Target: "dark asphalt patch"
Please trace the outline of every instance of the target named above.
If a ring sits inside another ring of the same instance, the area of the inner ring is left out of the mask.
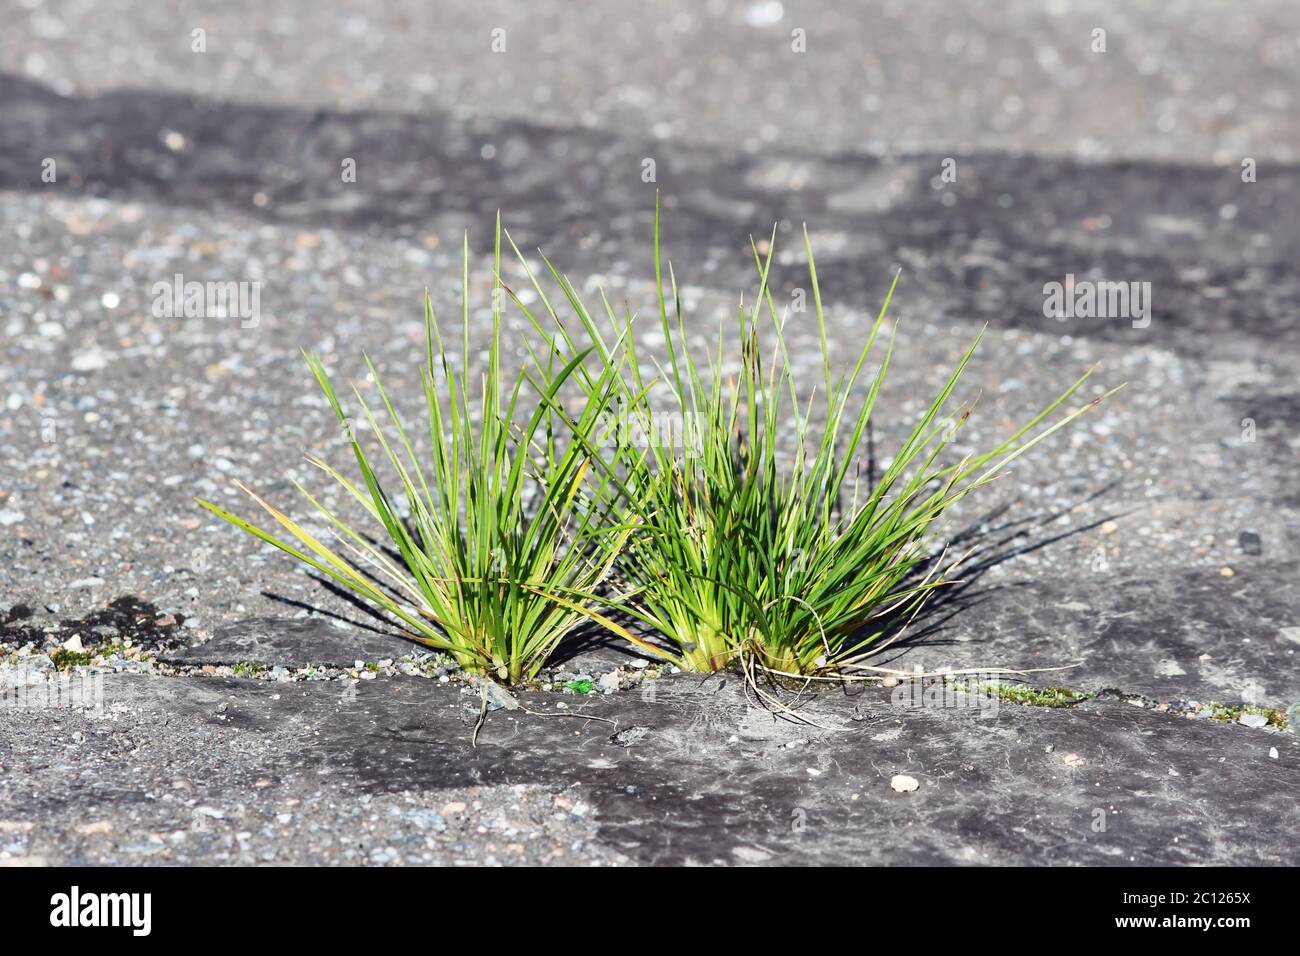
[[[818,256],[823,286],[854,302],[877,300],[895,270],[905,270],[911,301],[930,315],[1223,357],[1244,354],[1245,340],[1267,340],[1278,349],[1300,349],[1300,331],[1289,306],[1300,298],[1300,278],[1293,267],[1300,248],[1300,166],[1261,164],[1256,182],[1243,183],[1237,168],[1136,162],[1088,163],[1006,154],[812,157],[778,150],[747,156],[673,142],[629,139],[598,131],[440,114],[353,113],[257,106],[140,91],[114,92],[91,98],[64,97],[12,75],[0,77],[0,189],[158,200],[190,208],[236,209],[273,221],[407,235],[419,229],[479,227],[500,209],[522,249],[542,245],[562,267],[626,269],[629,262],[646,265],[655,186],[664,190],[668,251],[697,267],[693,279],[728,289],[752,284],[747,242],[779,223],[783,243],[799,252],[798,224],[807,221],[823,237]],[[1044,286],[1069,276],[1087,281],[1151,282],[1152,315],[1144,328],[1125,318],[1047,318]],[[51,185],[40,181],[43,159],[56,158],[61,178]],[[942,163],[951,157],[959,165],[956,183],[941,182]],[[641,181],[645,158],[656,159],[656,184]],[[356,182],[345,182],[340,165],[349,157],[357,164]],[[473,242],[486,252],[492,239],[479,228]],[[794,274],[779,291],[806,281]]]

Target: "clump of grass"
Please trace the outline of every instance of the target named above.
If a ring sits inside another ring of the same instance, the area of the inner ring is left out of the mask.
[[[688,671],[715,671],[739,661],[791,676],[861,668],[863,658],[891,641],[955,565],[929,553],[926,540],[936,522],[963,497],[995,479],[1012,462],[1099,402],[1103,396],[1050,418],[1090,380],[1088,371],[1022,427],[988,450],[947,462],[943,454],[972,414],[973,401],[946,412],[954,391],[980,340],[976,335],[878,479],[862,472],[861,450],[892,356],[897,327],[882,338],[893,285],[849,369],[835,376],[816,269],[806,229],[804,239],[823,369],[819,400],[800,396],[785,330],[769,289],[776,230],[763,257],[754,247],[759,289],[748,306],[741,300],[732,343],[720,325],[716,347],[700,362],[689,346],[676,276],[670,264],[665,282],[656,207],[654,246],[659,322],[668,353],[666,364],[643,358],[637,352],[631,312],[620,317],[602,294],[606,316],[623,334],[611,345],[569,281],[545,262],[603,365],[625,364],[620,413],[636,422],[630,431],[649,440],[629,442],[623,426],[599,458],[611,478],[603,490],[616,493],[641,524],[617,561],[632,590],[622,609],[664,640],[656,653]],[[578,342],[530,270],[542,303],[573,352]],[[770,355],[764,356],[762,329],[769,327]],[[726,365],[739,346],[739,370]],[[862,386],[866,393],[859,405],[850,407]],[[678,424],[675,436],[664,420]]]
[[[230,523],[276,546],[382,609],[420,643],[450,653],[463,669],[514,683],[535,676],[563,636],[592,621],[688,671],[714,671],[735,663],[792,676],[867,668],[863,659],[890,644],[958,564],[929,548],[933,528],[951,507],[1106,396],[1065,411],[1061,407],[1087,383],[1091,370],[1001,443],[953,461],[945,453],[972,414],[974,402],[950,408],[953,393],[980,340],[972,341],[881,474],[863,473],[861,451],[892,356],[897,327],[883,336],[893,285],[848,370],[834,376],[817,274],[806,229],[804,239],[823,368],[819,395],[800,395],[783,322],[769,289],[776,230],[763,256],[754,247],[758,294],[739,306],[733,343],[720,326],[716,348],[698,361],[689,346],[673,267],[665,280],[656,207],[654,262],[666,365],[638,353],[630,311],[620,317],[602,294],[602,304],[618,335],[608,341],[571,283],[544,258],[579,326],[566,322],[516,249],[547,314],[539,318],[500,281],[501,229],[497,222],[490,344],[479,388],[470,383],[468,242],[462,265],[462,356],[458,369],[445,345],[428,294],[425,298],[426,364],[421,374],[429,447],[423,462],[369,360],[366,365],[387,418],[384,426],[357,389],[354,395],[379,445],[377,454],[362,447],[320,357],[307,356],[311,372],[349,438],[360,482],[318,458],[309,459],[355,500],[383,532],[380,546],[299,485],[348,557],[245,487],[288,536],[282,538],[208,501],[198,502]],[[544,338],[545,361],[535,349],[510,386],[501,375],[501,291],[505,290]],[[612,606],[653,634],[637,636],[610,617]],[[628,585],[622,594],[602,593],[615,563]],[[573,412],[560,396],[576,385],[583,400]]]
[[[618,522],[608,508],[581,508],[576,496],[586,480],[594,499],[606,500],[603,477],[588,478],[587,440],[617,388],[621,369],[612,365],[587,378],[587,401],[580,411],[565,418],[571,439],[562,448],[556,439],[556,393],[586,356],[580,351],[557,369],[552,347],[542,383],[526,363],[511,384],[503,378],[499,220],[495,246],[491,333],[485,367],[476,386],[471,374],[468,238],[463,245],[461,363],[458,371],[445,346],[429,296],[425,293],[426,363],[421,374],[429,451],[423,462],[369,360],[365,361],[387,419],[385,427],[357,389],[354,396],[379,445],[378,456],[362,447],[320,357],[308,356],[308,365],[340,424],[347,430],[360,482],[315,456],[308,459],[337,482],[376,524],[387,547],[379,545],[298,484],[307,502],[327,521],[337,542],[330,545],[245,486],[244,490],[288,535],[282,538],[206,500],[198,503],[225,520],[284,551],[386,612],[416,641],[451,654],[463,669],[513,683],[533,677],[562,637],[587,620],[624,630],[599,612],[596,593],[633,525]],[[388,478],[379,476],[378,462],[387,463]]]

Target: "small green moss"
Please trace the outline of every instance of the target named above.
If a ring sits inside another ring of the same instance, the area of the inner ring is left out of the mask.
[[[1216,703],[1210,703],[1210,719],[1235,722],[1243,715],[1256,715],[1264,717],[1270,726],[1280,730],[1285,730],[1289,724],[1286,712],[1281,709],[1248,704],[1234,705],[1224,705]]]
[[[76,666],[85,666],[91,663],[92,657],[91,653],[74,651],[64,648],[59,648],[50,655],[50,659],[56,668],[60,670],[68,670]]]
[[[247,661],[234,664],[233,672],[237,676],[255,677],[266,672],[268,668],[266,664],[258,662],[251,662]]]
[[[365,665],[365,670],[372,673],[378,673],[380,670],[380,665],[375,662],[367,662]]]
[[[573,691],[580,694],[589,694],[594,686],[589,679],[575,679],[567,682],[563,685],[565,689]]]
[[[997,684],[997,692],[1000,699],[1009,702],[1024,705],[1057,708],[1069,707],[1089,698],[1090,694],[1073,690],[1062,686],[1049,686],[1042,689],[1019,685]]]
[[[983,695],[995,694],[1000,700],[1018,705],[1057,708],[1065,708],[1091,698],[1095,695],[1061,686],[1049,686],[1041,689],[1023,685],[999,683],[994,684],[984,683],[976,684],[974,692]],[[967,683],[962,681],[951,681],[950,686],[959,692],[966,693],[971,692]]]
[[[129,644],[119,641],[115,641],[103,645],[97,648],[97,655],[103,658],[108,658],[116,655],[129,660],[136,660],[147,663],[156,662],[156,655],[147,651],[140,645]]]

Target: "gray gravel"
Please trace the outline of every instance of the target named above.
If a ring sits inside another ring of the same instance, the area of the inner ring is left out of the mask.
[[[736,679],[659,678],[648,691],[593,697],[525,691],[522,710],[491,712],[473,744],[479,697],[470,687],[414,678],[288,683],[201,676],[163,678],[121,675],[106,679],[103,709],[80,713],[18,711],[0,723],[0,862],[402,863],[914,864],[1297,864],[1295,787],[1300,781],[1300,740],[1293,734],[1175,716],[1121,700],[1097,700],[1063,710],[1005,704],[997,709],[896,705],[887,690],[814,695],[798,704],[812,724],[791,724],[756,704]],[[897,773],[915,778],[918,789],[900,794],[890,784]]]

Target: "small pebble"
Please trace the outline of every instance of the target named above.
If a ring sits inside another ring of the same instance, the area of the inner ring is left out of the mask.
[[[906,793],[916,791],[919,787],[919,781],[912,776],[901,774],[893,776],[890,783],[892,789],[901,793]]]

